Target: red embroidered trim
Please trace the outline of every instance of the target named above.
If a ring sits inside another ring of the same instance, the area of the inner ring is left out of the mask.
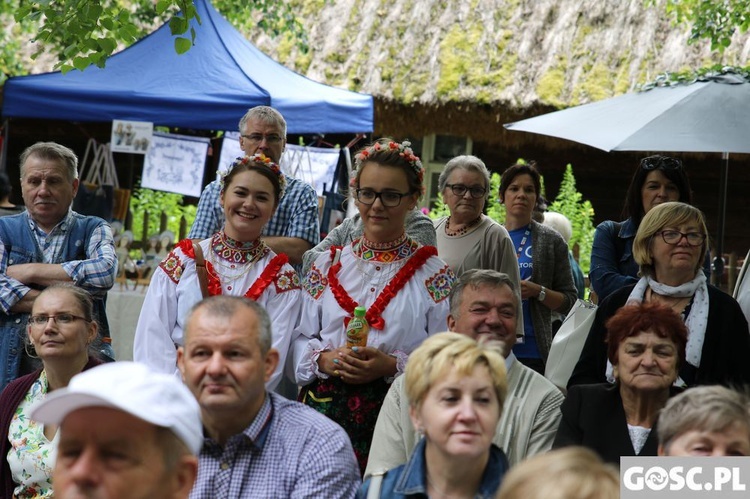
[[[274,280],[276,276],[281,269],[288,261],[288,256],[284,254],[279,254],[274,257],[249,289],[245,294],[246,297],[256,301],[265,290]],[[208,291],[210,296],[222,295],[221,284],[215,273],[211,262],[205,261],[208,277]],[[195,256],[192,245],[192,241],[187,239],[179,242],[177,245],[187,256],[194,260]]]
[[[437,256],[437,249],[432,246],[423,246],[416,251],[383,290],[376,299],[372,306],[367,309],[366,318],[371,327],[381,330],[385,328],[385,322],[381,315],[392,299],[405,285],[418,269],[422,267],[431,256]],[[353,315],[354,309],[358,304],[349,295],[336,277],[342,266],[340,261],[330,267],[328,273],[329,286],[337,302],[348,315],[345,319],[345,327]],[[340,247],[331,247],[331,258],[333,259]]]

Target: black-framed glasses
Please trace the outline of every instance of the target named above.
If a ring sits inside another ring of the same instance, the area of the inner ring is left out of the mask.
[[[261,143],[264,139],[269,144],[276,144],[280,143],[283,139],[280,135],[274,134],[265,135],[256,133],[247,135],[243,134],[240,136],[248,140],[252,143]]]
[[[689,246],[701,246],[706,239],[706,235],[698,232],[683,233],[675,230],[665,230],[660,232],[660,233],[665,243],[672,245],[677,245],[684,238],[686,239]]]
[[[86,322],[91,322],[90,320],[73,314],[65,313],[61,313],[63,314],[51,315],[40,314],[29,317],[29,324],[36,327],[41,327],[46,325],[51,318],[57,325],[66,325],[78,320]]]
[[[450,188],[454,195],[460,197],[464,197],[467,191],[469,192],[471,197],[477,199],[485,196],[487,190],[484,188],[476,186],[472,187],[467,186],[463,184],[446,184],[446,187]]]
[[[372,205],[380,197],[382,204],[386,207],[397,207],[401,202],[402,198],[409,196],[412,194],[411,192],[401,193],[394,191],[386,191],[378,192],[371,189],[356,189],[356,197],[358,201],[366,205]]]
[[[644,158],[640,161],[640,166],[643,170],[650,171],[657,169],[666,170],[679,170],[683,168],[682,162],[678,159],[666,156],[657,155]]]

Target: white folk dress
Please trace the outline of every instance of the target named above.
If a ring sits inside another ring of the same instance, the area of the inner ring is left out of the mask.
[[[250,243],[242,243],[232,240],[223,233],[217,233],[211,238],[200,242],[209,274],[209,295],[246,296],[263,288],[259,296],[249,296],[263,306],[270,316],[273,327],[272,347],[278,351],[280,360],[276,370],[266,385],[272,391],[280,382],[289,348],[291,335],[298,318],[302,296],[299,279],[295,269],[285,262],[285,257],[279,257],[260,240]],[[160,264],[150,283],[139,319],[134,340],[134,360],[148,365],[159,372],[176,373],[176,346],[183,346],[185,322],[188,312],[202,297],[195,264],[191,240],[184,240],[179,243]]]
[[[298,384],[307,385],[319,377],[328,377],[317,370],[317,358],[321,350],[331,350],[345,345],[345,320],[352,316],[350,311],[344,309],[332,290],[329,273],[332,266],[340,262],[340,269],[335,274],[346,297],[370,310],[383,291],[405,266],[415,263],[418,251],[424,262],[391,298],[380,315],[384,324],[379,329],[368,314],[370,328],[367,345],[399,358],[399,373],[407,356],[429,335],[447,330],[447,318],[449,307],[447,298],[455,278],[447,264],[435,256],[436,250],[432,247],[423,247],[407,237],[399,246],[388,250],[379,250],[368,247],[359,238],[349,245],[318,256],[303,280],[304,296],[300,319],[293,338],[295,376]]]

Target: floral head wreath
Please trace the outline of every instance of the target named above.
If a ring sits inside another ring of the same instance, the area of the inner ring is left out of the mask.
[[[222,192],[225,187],[225,180],[228,174],[237,167],[243,165],[253,168],[267,168],[270,170],[277,176],[280,188],[279,198],[283,197],[286,189],[286,179],[279,166],[268,157],[261,153],[257,153],[251,156],[237,157],[230,166],[228,170],[220,178],[221,188]]]
[[[362,164],[366,162],[372,155],[379,151],[388,150],[398,151],[400,156],[408,163],[411,168],[417,175],[420,184],[423,184],[424,168],[419,157],[415,155],[411,147],[411,142],[407,140],[401,143],[390,141],[386,143],[377,142],[359,152],[355,157],[355,164],[357,172],[361,168]]]

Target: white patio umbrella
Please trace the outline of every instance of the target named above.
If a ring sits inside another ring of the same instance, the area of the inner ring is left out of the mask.
[[[706,76],[695,82],[656,86],[649,89],[559,111],[504,125],[509,130],[529,132],[561,138],[589,145],[605,151],[723,152],[720,182],[720,199],[717,244],[717,254],[722,255],[725,223],[728,159],[730,153],[750,153],[750,82],[742,75],[732,72],[717,75]],[[718,265],[716,269],[720,275],[724,270]]]

